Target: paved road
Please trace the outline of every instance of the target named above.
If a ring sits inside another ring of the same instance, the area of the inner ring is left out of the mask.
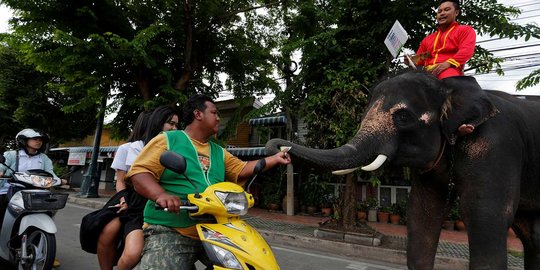
[[[80,249],[79,238],[79,228],[82,217],[93,210],[89,208],[67,203],[66,207],[57,213],[55,219],[58,227],[57,240],[58,246],[57,253],[57,257],[62,263],[60,270],[94,270],[99,269],[96,255],[87,253]],[[367,261],[354,258],[341,257],[333,254],[325,254],[304,249],[300,249],[283,246],[273,246],[274,251],[281,269],[286,270],[318,270],[341,269],[364,270],[379,270],[404,269],[407,267],[392,265],[385,263]]]

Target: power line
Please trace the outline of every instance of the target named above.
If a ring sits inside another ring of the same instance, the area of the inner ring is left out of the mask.
[[[520,17],[510,20],[512,22],[519,20],[533,18],[540,17],[540,15],[531,15],[533,16]]]
[[[509,47],[505,47],[490,49],[489,52],[494,53],[492,52],[497,52],[511,50],[521,49],[525,48],[529,48],[533,47],[540,46],[540,43],[534,43],[536,44],[531,44],[519,46]]]
[[[510,5],[516,8],[519,8],[527,6],[535,5],[540,4],[540,2],[535,1],[531,1],[533,2],[521,4],[513,6],[514,5]]]
[[[540,8],[537,9],[525,10],[520,13],[522,14],[531,12],[540,11]]]

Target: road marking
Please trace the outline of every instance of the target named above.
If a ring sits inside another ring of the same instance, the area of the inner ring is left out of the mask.
[[[308,256],[333,260],[344,262],[350,264],[345,268],[356,270],[367,270],[369,267],[374,269],[372,270],[386,270],[407,269],[405,268],[398,268],[379,265],[369,263],[361,262],[340,258],[332,257],[320,254],[314,254],[287,248],[282,247],[272,246],[272,249],[284,251],[284,252],[300,254],[306,256]]]
[[[367,270],[367,266],[359,265],[355,265],[351,264],[346,267],[347,269],[360,270]]]

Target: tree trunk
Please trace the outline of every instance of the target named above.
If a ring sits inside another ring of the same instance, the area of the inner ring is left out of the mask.
[[[186,21],[185,25],[185,33],[186,37],[185,44],[185,52],[184,50],[185,57],[183,69],[180,78],[176,82],[174,87],[176,90],[183,91],[187,89],[188,83],[191,78],[192,71],[193,67],[192,65],[193,57],[193,44],[194,40],[193,35],[193,20],[191,12],[191,8],[190,4],[188,0],[184,0],[184,4],[185,20]]]
[[[140,93],[143,98],[144,102],[150,100],[151,96],[150,83],[150,79],[144,67],[140,66],[137,70],[135,74],[135,78],[134,78],[138,86]]]
[[[346,174],[346,185],[344,191],[344,200],[342,212],[343,218],[343,224],[345,229],[349,229],[355,226],[356,214],[356,179],[353,173]]]

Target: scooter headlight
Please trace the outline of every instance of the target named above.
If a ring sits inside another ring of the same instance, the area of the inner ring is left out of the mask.
[[[215,191],[215,195],[220,199],[229,214],[242,215],[247,214],[248,208],[248,201],[244,192],[240,193],[226,192]]]
[[[203,227],[202,230],[203,236],[205,241],[203,241],[203,245],[209,257],[214,263],[225,267],[229,269],[243,269],[240,263],[233,253],[232,253],[226,249],[208,242],[208,241],[212,241],[224,244],[232,248],[240,250],[242,249],[233,243],[228,237],[216,231]]]
[[[207,243],[205,243],[205,248],[209,254],[209,258],[215,261],[215,263],[224,267],[228,269],[236,269],[241,270],[243,269],[240,263],[234,255],[229,251],[225,249],[215,245]]]

